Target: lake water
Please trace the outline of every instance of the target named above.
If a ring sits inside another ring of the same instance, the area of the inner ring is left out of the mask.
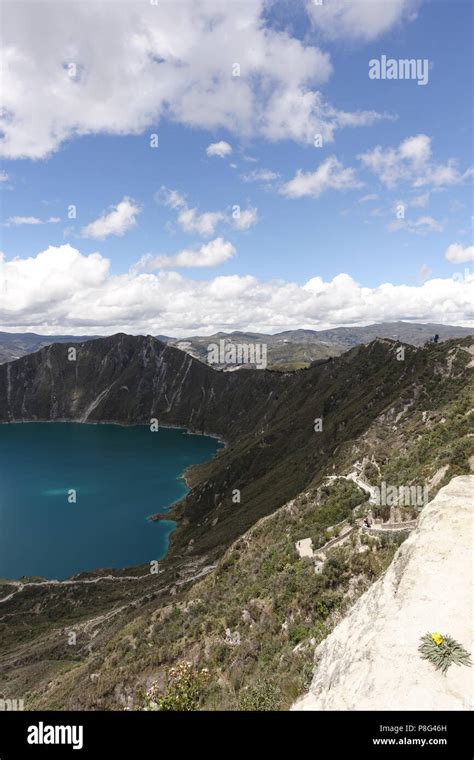
[[[209,460],[223,444],[210,437],[189,435],[184,430],[164,429],[152,433],[147,426],[94,425],[74,423],[28,423],[24,424],[0,425],[0,578],[18,578],[24,575],[34,575],[62,579],[79,572],[99,568],[118,568],[158,560],[166,554],[170,534],[176,525],[170,521],[151,522],[147,519],[151,514],[164,511],[188,491],[180,476],[188,465]],[[69,502],[71,488],[76,491],[76,503]]]

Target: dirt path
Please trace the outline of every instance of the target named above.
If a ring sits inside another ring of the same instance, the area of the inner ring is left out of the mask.
[[[68,585],[87,584],[92,584],[104,581],[117,581],[138,580],[149,577],[149,573],[144,575],[136,576],[114,576],[110,575],[106,576],[101,576],[90,579],[66,580],[62,581],[56,580],[50,580],[34,582],[10,581],[5,581],[3,585],[7,585],[15,587],[15,590],[7,596],[0,599],[0,603],[4,603],[20,592],[25,588],[29,587],[48,586],[55,586],[59,587]]]
[[[349,480],[355,483],[355,484],[369,495],[369,504],[375,504],[377,489],[369,484],[360,477],[356,470],[355,470],[347,475],[334,475],[326,476],[326,480],[331,480],[344,479]]]
[[[361,529],[368,533],[387,533],[408,530],[413,530],[417,524],[417,520],[412,520],[404,522],[372,525],[368,527],[364,525],[363,518],[354,523],[354,525],[337,536],[331,539],[321,547],[314,551],[314,555],[319,553],[323,553],[346,540],[355,530]],[[353,482],[369,495],[368,504],[372,506],[375,502],[375,497],[377,489],[369,484],[360,477],[356,470],[346,475],[334,475],[326,476],[326,480],[336,480],[342,478]],[[349,522],[346,526],[349,528]]]
[[[116,576],[110,575],[87,579],[67,580],[62,581],[56,580],[50,580],[25,583],[21,581],[5,581],[5,585],[15,586],[15,590],[7,596],[0,599],[0,603],[4,603],[20,592],[29,587],[50,586],[61,587],[69,585],[89,584],[93,584],[104,581],[137,581],[145,578],[149,578],[151,573],[135,576]],[[194,574],[176,581],[174,585],[180,586],[187,583],[198,579],[215,569],[216,564],[206,566]],[[159,571],[156,575],[160,575]]]

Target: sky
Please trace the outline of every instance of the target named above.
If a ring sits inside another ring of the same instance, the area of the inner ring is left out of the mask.
[[[274,0],[160,0],[2,1],[0,144],[0,330],[43,333],[106,334],[121,332],[182,336],[245,329],[272,332],[303,327],[315,329],[396,320],[472,325],[474,293],[472,225],[472,4],[463,0]]]

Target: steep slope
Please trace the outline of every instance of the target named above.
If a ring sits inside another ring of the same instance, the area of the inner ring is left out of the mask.
[[[141,708],[141,691],[155,681],[162,685],[166,669],[184,660],[209,669],[210,681],[201,701],[207,709],[286,709],[307,684],[315,642],[324,638],[347,608],[388,565],[398,545],[395,537],[387,542],[371,541],[372,552],[362,553],[350,544],[336,550],[324,570],[316,575],[312,561],[299,558],[294,543],[308,530],[324,544],[326,529],[350,515],[353,508],[366,498],[355,486],[342,482],[320,491],[298,497],[271,515],[259,521],[225,552],[212,571],[188,585],[172,579],[167,593],[157,593],[161,577],[151,578],[140,594],[135,587],[136,604],[129,598],[109,611],[91,612],[91,602],[106,584],[112,595],[121,582],[44,588],[27,585],[11,601],[0,605],[0,612],[10,615],[10,629],[0,621],[0,631],[8,651],[0,659],[0,677],[11,692],[28,693],[27,703],[34,708],[79,709]],[[21,640],[22,612],[36,608],[36,636]],[[77,647],[67,645],[67,631],[77,631]],[[127,594],[133,581],[124,581]]]
[[[182,352],[151,337],[118,335],[91,341],[53,345],[0,367],[0,420],[9,421],[44,419],[73,419],[83,421],[112,421],[124,424],[145,423],[156,417],[164,424],[182,425],[196,431],[203,430],[230,435],[240,431],[239,418],[245,418],[241,408],[227,405],[239,395],[231,393],[235,387],[244,392],[250,409],[256,408],[264,396],[278,381],[277,377],[259,374],[246,384],[244,376],[238,380],[216,372]],[[71,346],[77,351],[75,360],[68,359]]]
[[[5,696],[25,695],[27,706],[58,709],[140,707],[140,690],[156,681],[163,686],[166,669],[185,659],[210,670],[211,678],[201,705],[215,709],[287,709],[310,685],[314,649],[331,631],[354,602],[388,566],[401,538],[397,533],[366,535],[358,525],[357,504],[363,511],[366,495],[348,480],[326,481],[325,475],[350,473],[360,459],[363,477],[378,485],[382,479],[399,484],[430,482],[430,495],[456,474],[468,473],[472,447],[472,339],[417,350],[407,349],[404,362],[396,359],[396,343],[382,340],[321,366],[279,378],[279,404],[268,403],[269,431],[251,433],[233,442],[212,462],[191,470],[190,477],[195,486],[183,505],[173,547],[154,576],[146,566],[113,573],[103,570],[77,578],[73,584],[0,584],[0,678]],[[295,543],[309,537],[317,551],[341,530],[341,520],[354,528],[345,540],[331,547],[322,570],[316,574],[312,559],[299,557]],[[315,401],[322,402],[330,435],[327,439],[314,432]],[[234,478],[240,478],[244,497],[255,486],[254,497],[233,505],[227,491]],[[251,480],[259,470],[259,456],[266,457],[260,486]],[[68,645],[68,632],[77,632],[77,646]],[[124,349],[110,350],[109,362]],[[273,478],[264,478],[266,467],[272,469]],[[311,435],[303,436],[309,418]],[[282,498],[283,487],[291,497]],[[220,483],[228,484],[219,494]]]
[[[151,337],[118,335],[78,344],[76,361],[68,361],[68,346],[57,344],[0,367],[0,421],[72,419],[130,424],[147,424],[156,417],[162,425],[174,425],[223,437],[230,444],[209,463],[190,469],[188,477],[193,489],[177,510],[185,519],[173,540],[173,552],[193,540],[193,553],[197,554],[227,545],[260,518],[300,492],[326,466],[340,446],[360,436],[386,407],[400,398],[412,398],[416,387],[423,388],[446,363],[450,343],[418,350],[405,345],[403,361],[398,360],[400,344],[382,339],[356,348],[334,359],[294,374],[254,370],[231,373],[218,372],[182,352]],[[467,362],[461,354],[453,363],[453,373]],[[231,497],[236,488],[242,493],[239,505]],[[314,419],[323,419],[322,431],[314,430]],[[438,384],[454,388],[454,377],[444,384],[440,374]],[[208,530],[211,520],[218,523],[213,531]]]
[[[388,570],[358,601],[347,616],[317,648],[315,654],[316,669],[309,693],[295,704],[295,710],[417,710],[421,708],[429,710],[469,709],[473,707],[472,670],[467,667],[451,666],[445,677],[426,660],[422,660],[418,651],[421,635],[434,631],[451,635],[472,653],[473,649],[472,615],[473,590],[472,544],[474,525],[474,475],[453,478],[423,510],[417,529],[401,546]]]

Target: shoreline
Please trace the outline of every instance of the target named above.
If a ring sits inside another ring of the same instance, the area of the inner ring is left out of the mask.
[[[56,418],[54,419],[24,419],[0,420],[0,425],[21,424],[48,423],[69,423],[89,425],[114,425],[125,428],[134,427],[149,427],[148,423],[135,422],[133,423],[124,423],[111,420],[88,420],[64,418]],[[183,430],[187,435],[205,436],[215,439],[221,443],[224,447],[228,447],[228,442],[220,434],[203,431],[194,430],[183,425],[163,424],[158,423],[158,429],[170,429]]]

